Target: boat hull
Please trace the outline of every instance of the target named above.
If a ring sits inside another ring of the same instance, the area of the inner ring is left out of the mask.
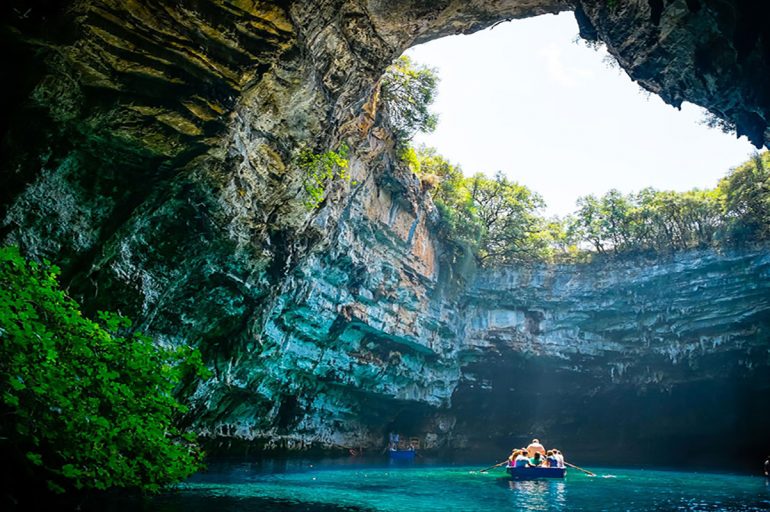
[[[412,460],[415,458],[416,452],[415,450],[389,450],[389,456],[391,460]]]
[[[527,480],[543,478],[564,478],[566,470],[565,468],[547,467],[517,467],[519,468],[508,467],[507,471],[511,478],[517,480]]]

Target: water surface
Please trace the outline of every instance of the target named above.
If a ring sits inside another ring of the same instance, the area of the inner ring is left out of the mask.
[[[419,511],[496,511],[505,510],[542,511],[770,511],[770,487],[764,477],[721,474],[625,469],[590,468],[599,476],[591,477],[570,469],[565,479],[515,482],[506,479],[502,470],[479,473],[480,466],[420,462],[409,465],[370,464],[359,460],[318,462],[302,461],[279,461],[237,464],[212,464],[207,471],[180,485],[176,491],[144,501],[141,505],[124,503],[125,508],[175,512],[313,511],[371,511],[394,512]]]

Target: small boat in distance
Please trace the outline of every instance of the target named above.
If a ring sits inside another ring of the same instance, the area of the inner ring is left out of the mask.
[[[416,450],[412,449],[408,449],[404,450],[400,449],[388,449],[390,460],[401,460],[405,461],[410,460],[414,460],[416,454]]]
[[[420,442],[418,438],[414,437],[408,440],[402,438],[401,434],[395,433],[389,433],[389,442],[387,448],[388,453],[391,460],[407,461],[414,460],[417,450],[420,446]]]
[[[511,478],[517,480],[529,480],[543,478],[564,478],[567,469],[563,467],[506,467],[507,471]]]

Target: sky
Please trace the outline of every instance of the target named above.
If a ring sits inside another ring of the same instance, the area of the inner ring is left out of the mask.
[[[467,176],[479,171],[492,175],[498,170],[539,193],[547,203],[546,215],[563,215],[573,211],[578,196],[603,193],[613,188],[629,193],[650,186],[658,189],[683,191],[695,188],[712,188],[727,171],[746,160],[755,150],[745,137],[738,138],[701,124],[705,110],[685,103],[680,111],[644,91],[621,70],[607,64],[608,55],[604,49],[597,51],[576,40],[578,28],[571,12],[508,22],[475,34],[447,37],[412,48],[406,52],[414,61],[437,69],[441,80],[433,109],[439,116],[438,128],[431,134],[417,134],[413,143],[433,146],[453,163],[460,164]]]

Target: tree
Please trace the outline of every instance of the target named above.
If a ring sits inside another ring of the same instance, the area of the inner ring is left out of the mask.
[[[467,184],[474,209],[482,229],[477,257],[482,264],[498,264],[533,259],[541,248],[538,243],[541,239],[535,236],[543,229],[543,219],[536,213],[544,204],[539,196],[524,186],[509,180],[499,171],[492,180],[481,174],[474,175]]]
[[[493,179],[480,173],[465,179],[460,168],[450,163],[433,149],[406,147],[402,152],[403,161],[426,183],[440,214],[439,233],[444,239],[461,247],[466,254],[471,253],[484,266],[530,261],[584,261],[592,253],[584,249],[592,246],[594,254],[613,255],[647,252],[663,253],[762,241],[770,238],[770,151],[754,155],[751,160],[731,171],[715,189],[694,189],[686,192],[664,191],[646,188],[637,193],[625,194],[613,189],[601,196],[590,195],[578,198],[576,213],[563,219],[545,219],[538,213],[543,204],[541,198],[526,187],[511,181],[499,172]]]
[[[577,203],[578,209],[575,215],[574,231],[577,237],[590,243],[598,253],[604,254],[606,241],[604,233],[602,215],[602,210],[600,202],[594,195],[589,195],[578,198]]]
[[[174,423],[186,410],[174,396],[175,388],[185,376],[203,375],[199,352],[186,348],[163,348],[141,334],[129,334],[130,321],[119,315],[100,312],[97,322],[85,318],[74,301],[58,287],[56,266],[25,261],[15,247],[0,248],[0,410],[3,420],[0,426],[0,447],[5,460],[15,460],[14,475],[29,474],[46,481],[49,489],[60,492],[71,489],[106,489],[114,487],[130,487],[153,491],[187,476],[199,468],[201,453],[192,436],[181,431]]]
[[[586,253],[579,248],[580,239],[576,235],[574,228],[576,217],[569,215],[563,218],[553,217],[549,219],[545,219],[541,230],[533,235],[534,245],[539,248],[537,253],[542,260],[549,262],[574,262],[584,260],[582,256]]]
[[[438,120],[437,116],[429,111],[429,107],[435,99],[438,82],[438,77],[435,70],[416,64],[407,56],[401,56],[387,69],[381,80],[381,100],[383,108],[398,144],[403,146],[413,137],[416,132],[430,132],[434,130]]]
[[[750,240],[761,240],[770,237],[770,152],[765,151],[763,154],[755,153],[749,161],[731,171],[720,183],[718,188],[723,196],[725,213],[728,219],[729,227],[728,238],[735,243]]]
[[[603,254],[611,249],[614,254],[654,250],[660,252],[683,250],[712,245],[723,223],[718,192],[714,190],[693,190],[686,192],[658,191],[648,187],[637,194],[624,195],[613,189],[600,198],[590,195],[578,199],[579,209],[576,218],[576,226],[579,236],[593,245],[597,252]]]

